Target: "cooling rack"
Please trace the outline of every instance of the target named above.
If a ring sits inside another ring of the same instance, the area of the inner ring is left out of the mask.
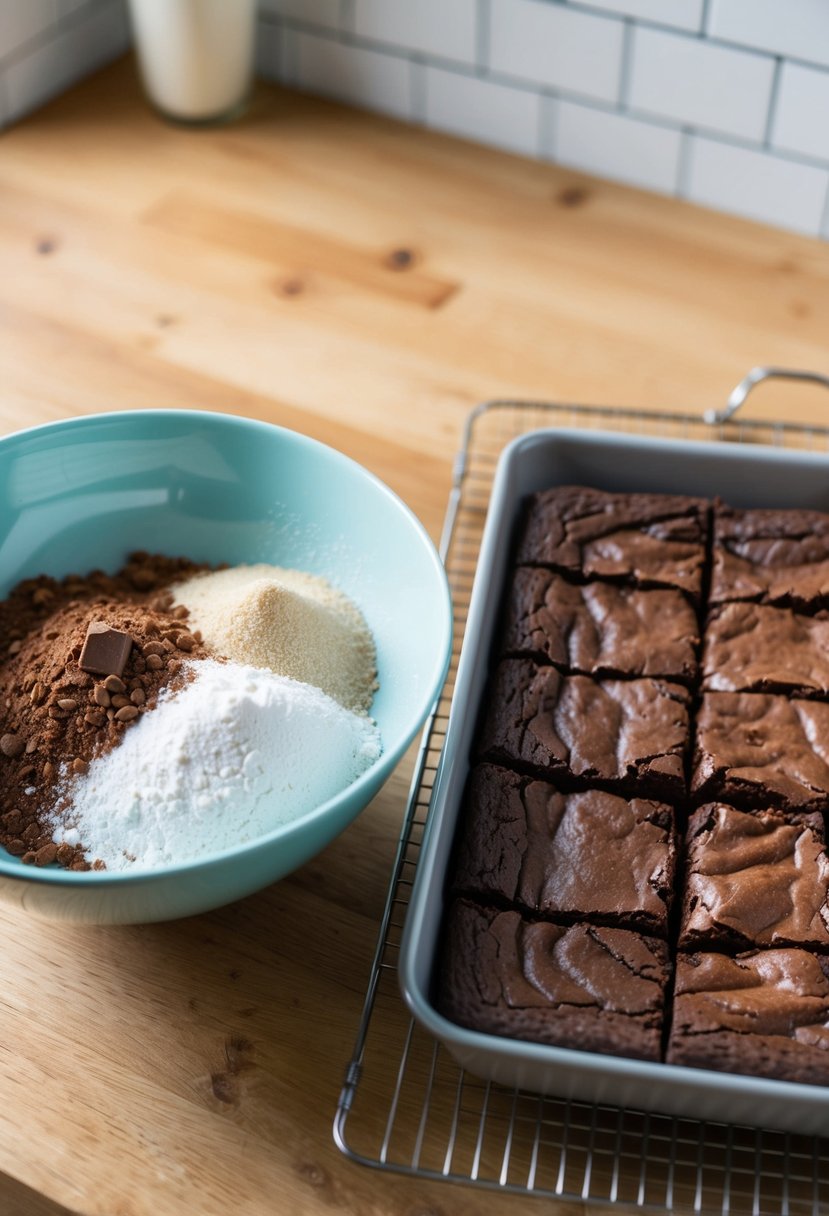
[[[346,1072],[334,1122],[334,1139],[351,1160],[378,1169],[493,1188],[502,1192],[651,1211],[751,1216],[824,1216],[829,1213],[829,1140],[773,1132],[542,1097],[479,1080],[464,1072],[446,1051],[412,1020],[398,992],[397,956],[446,727],[492,479],[500,452],[510,440],[532,429],[565,426],[715,442],[757,443],[829,452],[829,428],[748,420],[735,415],[754,386],[772,377],[829,385],[829,378],[812,373],[757,367],[734,390],[725,409],[697,416],[604,407],[496,400],[476,408],[469,417],[458,454],[440,548],[453,593],[455,640],[449,677],[422,737],[353,1055]]]

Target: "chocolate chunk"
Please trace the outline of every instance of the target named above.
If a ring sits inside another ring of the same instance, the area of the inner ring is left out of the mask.
[[[132,637],[127,633],[114,629],[100,621],[94,621],[89,624],[84,644],[79,660],[79,665],[82,670],[97,674],[121,676],[125,667],[134,643]]]

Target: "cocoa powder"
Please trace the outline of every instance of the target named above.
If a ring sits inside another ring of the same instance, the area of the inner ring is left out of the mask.
[[[87,576],[71,575],[59,581],[43,576],[20,583],[0,606],[0,844],[25,862],[43,865],[57,862],[71,869],[89,869],[80,849],[53,843],[49,815],[67,803],[73,776],[83,775],[93,759],[117,746],[125,731],[156,705],[161,689],[181,686],[187,678],[183,660],[206,657],[209,652],[198,634],[187,630],[187,609],[173,608],[166,586],[207,568],[183,558],[174,559],[142,552],[131,554],[127,564],[114,576],[96,570]],[[98,621],[130,635],[134,643],[122,676],[93,676],[77,664],[90,622]]]

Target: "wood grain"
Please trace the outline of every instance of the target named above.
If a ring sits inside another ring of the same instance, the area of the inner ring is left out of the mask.
[[[824,245],[263,86],[245,120],[223,130],[186,132],[162,125],[146,111],[127,62],[103,72],[3,136],[0,163],[0,430],[106,409],[163,406],[225,410],[293,427],[342,448],[389,482],[438,536],[463,420],[478,399],[509,395],[700,410],[720,403],[749,366],[762,361],[828,370],[829,251]],[[0,1211],[29,1216],[65,1211],[92,1216],[139,1216],[346,1212],[361,1216],[486,1216],[504,1211],[504,1197],[364,1171],[338,1155],[329,1130],[345,1064],[350,1056],[406,794],[409,761],[355,825],[300,872],[248,901],[174,925],[96,930],[43,926],[14,910],[0,909],[4,946],[0,1088]],[[829,415],[820,392],[769,387],[751,408],[755,414],[821,421]],[[549,1209],[540,1201],[515,1202],[529,1216]],[[563,1216],[586,1210],[566,1203]]]

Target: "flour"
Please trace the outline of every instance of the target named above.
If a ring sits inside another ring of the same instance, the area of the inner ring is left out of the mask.
[[[162,693],[157,706],[126,733],[120,745],[92,762],[86,774],[74,779],[65,774],[62,793],[70,799],[71,807],[53,822],[55,843],[82,846],[87,862],[102,861],[109,870],[153,867],[226,851],[303,815],[347,787],[382,754],[379,731],[368,717],[350,712],[316,688],[253,666],[207,659],[187,665],[193,678],[178,693]]]

